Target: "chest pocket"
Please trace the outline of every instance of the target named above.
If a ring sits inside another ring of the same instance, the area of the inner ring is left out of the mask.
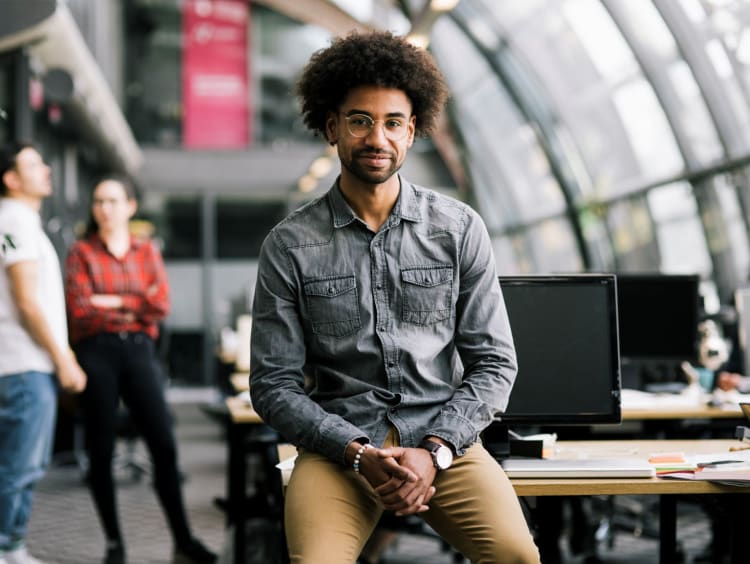
[[[361,326],[355,277],[352,275],[346,276],[333,276],[322,279],[312,279],[304,281],[304,292],[312,326],[313,332],[319,335],[342,337],[349,335],[357,331]]]
[[[420,325],[430,325],[449,318],[452,312],[453,267],[448,266],[435,266],[404,269],[401,274],[403,298],[402,305],[402,321]]]

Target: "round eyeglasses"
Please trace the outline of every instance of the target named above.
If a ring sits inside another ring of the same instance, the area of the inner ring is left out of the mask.
[[[400,117],[390,117],[383,120],[374,120],[369,116],[365,114],[353,114],[343,117],[346,121],[348,130],[351,135],[358,138],[362,138],[368,136],[373,130],[376,123],[382,123],[382,129],[386,138],[392,141],[398,141],[403,139],[408,133],[408,120]]]

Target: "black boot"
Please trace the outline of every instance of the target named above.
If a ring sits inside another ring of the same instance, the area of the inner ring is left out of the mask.
[[[217,555],[204,546],[201,542],[194,538],[188,543],[177,547],[174,555],[173,564],[194,564],[213,563],[217,561]]]
[[[103,560],[103,564],[126,564],[125,554],[124,547],[120,544],[113,544],[108,546]]]

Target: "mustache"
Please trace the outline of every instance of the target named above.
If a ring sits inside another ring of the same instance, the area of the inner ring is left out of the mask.
[[[390,151],[388,151],[377,149],[362,149],[354,152],[354,157],[366,157],[364,158],[379,157],[377,158],[384,157],[393,158],[394,154]]]

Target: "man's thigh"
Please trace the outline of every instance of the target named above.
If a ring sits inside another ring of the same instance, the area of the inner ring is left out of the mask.
[[[422,515],[426,521],[448,542],[474,563],[529,562],[539,562],[539,556],[516,494],[509,480],[498,464],[487,452],[481,444],[477,443],[467,450],[464,456],[454,459],[454,465],[449,469],[438,473],[435,482],[436,492],[430,503],[430,510]]]
[[[291,563],[318,564],[351,564],[355,562],[380,517],[382,510],[372,489],[362,476],[317,454],[302,451],[297,460],[287,488],[285,500],[285,527]]]
[[[53,374],[35,371],[0,377],[0,488],[22,488],[40,477],[49,460],[52,437],[56,417],[57,403],[57,392]]]

